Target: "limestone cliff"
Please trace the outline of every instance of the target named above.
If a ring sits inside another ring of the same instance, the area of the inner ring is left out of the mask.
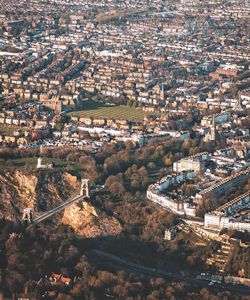
[[[8,171],[4,173],[0,173],[0,218],[4,217],[14,221],[20,220],[24,208],[32,208],[35,216],[36,216],[57,206],[65,201],[72,195],[79,191],[80,183],[76,176],[74,176],[67,172],[61,172],[54,170],[49,172],[41,170],[17,170],[13,171]],[[115,218],[109,217],[104,213],[93,206],[88,202],[74,204],[69,207],[62,213],[57,214],[50,219],[54,224],[62,223],[68,224],[75,230],[77,234],[87,237],[93,237],[119,234],[121,230],[121,226]]]
[[[76,177],[66,172],[52,172],[48,173],[41,171],[34,171],[32,172],[23,170],[21,171],[17,170],[12,172],[8,172],[0,174],[0,217],[4,216],[9,219],[14,220],[19,219],[22,213],[23,208],[29,207],[34,209],[35,212],[39,212],[46,211],[63,202],[78,188],[78,182]]]
[[[90,238],[100,236],[112,236],[120,234],[122,228],[119,222],[115,218],[107,216],[101,211],[97,209],[89,203],[85,202],[82,203],[74,204],[69,207],[65,209],[64,214],[62,221],[64,224],[68,224],[72,226],[76,233],[82,236]]]

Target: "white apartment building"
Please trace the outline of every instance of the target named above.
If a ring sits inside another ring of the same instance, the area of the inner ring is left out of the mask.
[[[181,172],[171,175],[169,175],[163,178],[158,182],[149,186],[147,192],[147,199],[156,203],[178,214],[185,214],[195,216],[195,207],[191,205],[187,202],[175,200],[167,196],[163,192],[172,186],[180,185],[184,183],[188,180],[191,180],[195,178],[195,171],[185,171]]]
[[[250,231],[250,222],[244,221],[240,221],[230,220],[230,218],[219,214],[211,213],[207,213],[206,215],[205,213],[204,223],[204,227],[207,228],[211,228],[218,229],[220,230],[224,228],[231,229],[239,231],[246,231],[244,230]]]
[[[206,152],[205,152],[184,158],[176,162],[175,161],[173,165],[173,169],[175,172],[179,172],[191,170],[197,172],[201,172],[205,171],[205,162],[209,159],[210,155]]]

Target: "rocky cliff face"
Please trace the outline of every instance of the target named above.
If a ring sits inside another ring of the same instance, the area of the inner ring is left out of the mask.
[[[112,236],[120,234],[122,228],[119,222],[115,218],[107,216],[101,211],[97,209],[90,203],[83,202],[81,203],[74,204],[69,207],[65,209],[62,221],[65,224],[71,225],[77,234],[88,238],[100,236]]]
[[[0,175],[0,218],[4,217],[14,221],[20,220],[22,215],[23,209],[28,207],[33,209],[35,216],[42,212],[50,210],[66,200],[72,195],[79,191],[80,187],[80,183],[76,177],[67,172],[59,172],[55,171],[51,172],[33,170],[33,172],[22,170],[17,170],[12,172],[9,171]],[[109,217],[89,203],[83,202],[74,204],[66,209],[63,213],[55,215],[51,220],[55,223],[62,223],[69,225],[80,235],[87,237],[92,237],[110,235],[115,235],[120,233],[121,227],[119,223],[116,219]]]
[[[22,213],[23,208],[33,208],[35,212],[46,211],[63,202],[78,188],[78,182],[76,177],[66,173],[55,172],[46,173],[42,171],[35,171],[33,172],[16,170],[16,171],[0,174],[0,217],[4,217],[13,220],[19,219]]]

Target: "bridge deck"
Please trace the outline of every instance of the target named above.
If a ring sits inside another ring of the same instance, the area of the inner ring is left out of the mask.
[[[63,210],[67,207],[74,203],[79,201],[82,200],[86,199],[88,198],[84,195],[78,195],[71,198],[65,202],[53,209],[45,213],[38,217],[33,220],[33,223],[37,224],[52,216],[57,213]]]

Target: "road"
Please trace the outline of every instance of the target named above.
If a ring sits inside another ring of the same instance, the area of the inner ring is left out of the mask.
[[[98,258],[102,257],[106,260],[109,265],[113,264],[115,266],[122,267],[146,276],[155,277],[160,277],[165,279],[169,281],[182,282],[186,283],[187,285],[195,287],[199,289],[206,287],[214,290],[220,292],[225,290],[234,292],[235,293],[248,296],[250,295],[249,287],[247,287],[240,285],[235,285],[223,283],[214,283],[212,287],[209,284],[210,280],[199,279],[196,274],[189,273],[187,274],[182,272],[175,273],[171,272],[167,272],[159,269],[151,268],[135,263],[131,262],[126,259],[121,258],[111,254],[98,250],[92,250],[93,253],[98,256]]]

